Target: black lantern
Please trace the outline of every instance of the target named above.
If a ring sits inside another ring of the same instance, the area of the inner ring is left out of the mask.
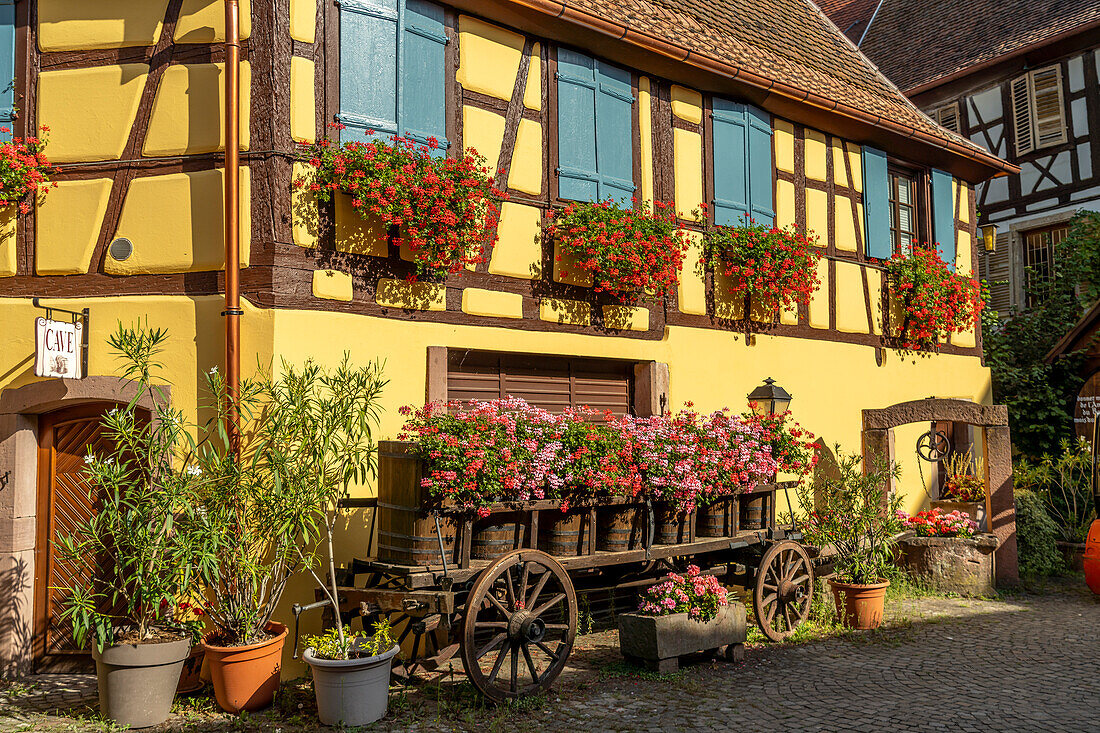
[[[754,412],[762,416],[786,412],[792,399],[791,395],[781,387],[775,384],[775,380],[770,377],[764,380],[764,384],[756,388],[747,396],[750,404],[755,404]]]

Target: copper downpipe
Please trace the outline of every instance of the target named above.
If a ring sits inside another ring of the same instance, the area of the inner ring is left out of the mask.
[[[224,185],[225,301],[225,362],[229,425],[228,434],[231,450],[239,456],[240,336],[240,318],[243,313],[240,306],[239,216],[239,130],[240,108],[239,73],[240,59],[239,18],[239,0],[225,0],[225,162]]]

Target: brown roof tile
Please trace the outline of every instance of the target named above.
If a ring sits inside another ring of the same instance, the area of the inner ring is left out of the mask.
[[[944,2],[940,0],[884,0],[860,48],[902,90],[911,90],[950,76],[967,68],[1043,42],[1063,33],[1100,22],[1100,2],[1096,0],[968,0],[964,2]],[[841,6],[843,0],[832,0],[831,5]],[[833,7],[832,12],[840,12],[840,7]]]

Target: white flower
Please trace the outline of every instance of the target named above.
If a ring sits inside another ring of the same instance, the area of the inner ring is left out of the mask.
[[[115,461],[114,457],[109,457],[104,461],[105,465],[113,465]]]
[[[203,472],[201,468],[197,466],[188,466],[185,470],[186,473],[191,476],[200,476]]]
[[[218,367],[215,365],[210,369],[208,373],[212,376],[213,376],[218,374]]]
[[[89,454],[84,457],[84,460],[85,464],[93,464],[96,460],[95,456],[91,454]]]

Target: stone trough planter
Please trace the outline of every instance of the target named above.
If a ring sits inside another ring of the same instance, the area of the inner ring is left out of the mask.
[[[899,563],[916,579],[935,590],[967,596],[991,596],[994,592],[993,553],[997,546],[996,536],[989,534],[978,535],[972,538],[946,537],[920,537],[910,534],[898,539]]]
[[[678,671],[680,658],[697,652],[716,652],[724,648],[725,657],[733,661],[743,659],[744,645],[747,635],[745,605],[732,601],[728,606],[719,609],[718,615],[709,622],[694,621],[685,613],[663,616],[649,616],[631,613],[618,616],[620,650],[627,660],[663,674]]]

